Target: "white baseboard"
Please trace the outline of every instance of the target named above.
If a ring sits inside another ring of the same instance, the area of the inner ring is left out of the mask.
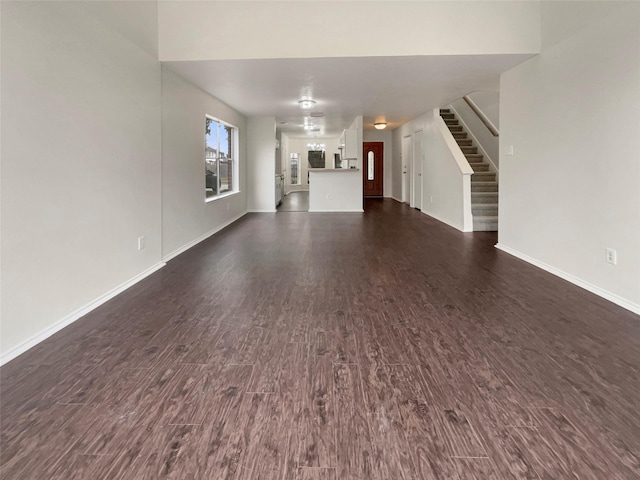
[[[0,366],[10,361],[82,317],[145,278],[152,274],[166,265],[164,262],[160,262],[113,289],[84,306],[61,319],[40,332],[0,355]]]
[[[393,196],[392,196],[388,198],[391,198],[396,201],[400,203],[402,203],[402,200],[397,198]]]
[[[561,278],[573,284],[605,299],[632,312],[640,315],[640,305],[634,303],[626,299],[583,280],[570,274],[542,262],[502,244],[498,243],[494,247]]]
[[[177,256],[201,242],[230,225],[244,216],[248,212],[244,212],[221,225],[182,246],[167,255],[163,257],[163,261],[167,262]]]
[[[275,213],[278,211],[275,209],[250,209],[249,208],[248,213]]]

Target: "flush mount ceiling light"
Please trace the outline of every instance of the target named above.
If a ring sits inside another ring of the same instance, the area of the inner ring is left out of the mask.
[[[379,130],[382,130],[386,128],[387,124],[386,122],[376,122],[378,123],[374,123],[374,127]]]
[[[315,101],[308,99],[303,99],[298,102],[300,108],[305,109],[310,109],[314,107],[316,103]]]
[[[312,130],[314,129],[314,125],[310,124],[307,124],[303,125],[303,127],[305,130]]]

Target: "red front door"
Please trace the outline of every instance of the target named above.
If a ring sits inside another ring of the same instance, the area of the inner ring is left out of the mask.
[[[363,187],[365,197],[383,197],[383,142],[363,142]]]

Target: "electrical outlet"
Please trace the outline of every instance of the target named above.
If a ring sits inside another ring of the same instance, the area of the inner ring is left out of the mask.
[[[607,263],[614,265],[617,265],[617,252],[616,250],[611,248],[607,248],[606,251],[606,259]]]
[[[144,236],[140,236],[139,238],[138,236],[138,250],[141,250],[145,248],[145,238]]]
[[[504,154],[507,156],[513,156],[514,154],[514,150],[513,146],[506,146],[504,150]]]
[[[433,196],[430,196],[430,201],[433,202]]]

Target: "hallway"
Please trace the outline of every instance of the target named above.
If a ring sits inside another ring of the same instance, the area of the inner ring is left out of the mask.
[[[280,215],[250,214],[169,262],[167,266],[0,369],[2,388],[1,478],[11,479],[329,479],[334,480],[447,479],[630,479],[639,476],[640,436],[639,404],[640,324],[638,316],[493,248],[498,236],[493,231],[464,234],[391,199],[366,201],[365,214],[321,214]]]

